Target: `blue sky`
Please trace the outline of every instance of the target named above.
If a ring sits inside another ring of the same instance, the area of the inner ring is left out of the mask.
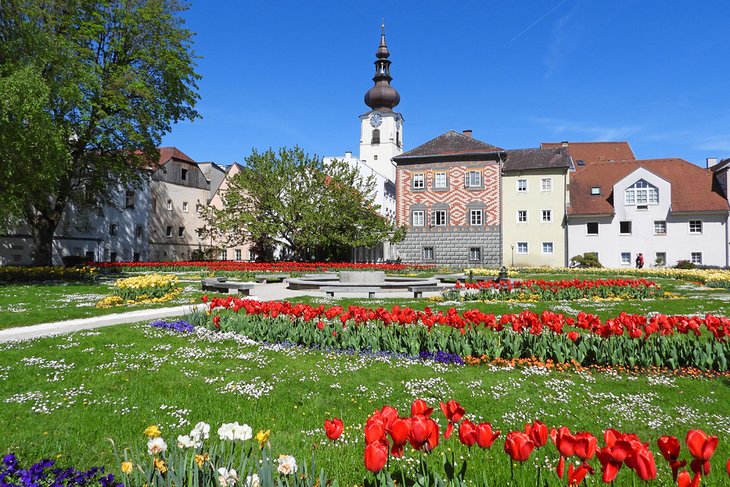
[[[324,156],[359,152],[359,115],[369,110],[362,98],[371,85],[382,17],[385,21],[393,81],[402,98],[397,110],[405,117],[403,145],[407,151],[448,130],[472,129],[476,138],[507,149],[539,146],[539,142],[628,140],[638,158],[680,157],[703,166],[706,157],[730,158],[730,2],[723,0],[682,1],[612,0],[459,1],[292,1],[194,0],[185,15],[187,26],[196,33],[194,49],[199,58],[200,100],[197,107],[203,118],[174,126],[162,144],[176,146],[198,161],[242,162],[252,149],[299,145],[308,152]]]

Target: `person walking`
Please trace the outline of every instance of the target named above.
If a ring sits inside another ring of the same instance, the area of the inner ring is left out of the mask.
[[[644,258],[642,253],[639,253],[636,258],[635,262],[636,264],[636,268],[639,269],[643,268],[644,264]]]

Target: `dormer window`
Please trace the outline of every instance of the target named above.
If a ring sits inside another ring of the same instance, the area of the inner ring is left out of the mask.
[[[658,204],[658,188],[641,179],[625,190],[625,205],[637,205],[638,208],[650,204]]]

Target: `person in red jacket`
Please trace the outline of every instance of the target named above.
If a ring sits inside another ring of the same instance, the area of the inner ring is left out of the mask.
[[[635,262],[636,264],[636,268],[640,269],[643,268],[644,264],[644,258],[642,253],[639,253],[636,258]]]

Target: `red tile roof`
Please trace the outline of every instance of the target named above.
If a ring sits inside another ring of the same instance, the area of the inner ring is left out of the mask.
[[[504,150],[500,148],[455,131],[451,130],[411,150],[393,158],[395,162],[405,161],[427,157],[463,155],[469,154],[474,155],[490,154]]]
[[[164,165],[168,161],[173,158],[193,163],[195,163],[195,161],[184,153],[175,147],[160,147],[159,150],[160,156],[159,165]]]
[[[570,180],[570,198],[571,204],[568,213],[572,215],[614,214],[612,186],[637,169],[643,168],[670,182],[672,195],[671,210],[675,212],[726,211],[730,208],[724,196],[715,189],[713,172],[681,159],[671,158],[613,162],[597,162],[589,164],[583,169],[572,174]],[[591,187],[601,187],[601,195],[591,195]]]
[[[568,149],[574,163],[576,170],[580,170],[587,165],[596,162],[607,162],[628,161],[637,160],[627,141],[623,142],[568,142]],[[540,148],[552,148],[561,147],[562,142],[542,142]],[[585,165],[580,165],[578,161],[584,161]]]

